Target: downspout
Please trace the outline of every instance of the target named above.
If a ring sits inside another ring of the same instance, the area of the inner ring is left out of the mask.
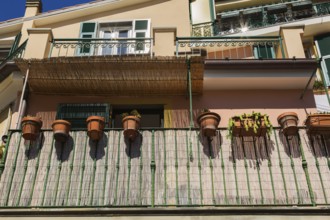
[[[25,94],[26,88],[28,80],[30,68],[31,63],[29,62],[28,64],[28,68],[26,74],[24,83],[21,96],[20,99],[19,109],[18,114],[19,115],[16,125],[16,129],[20,129],[20,124],[21,126],[20,122],[24,114],[24,112],[26,107],[26,103],[24,99],[23,101]],[[24,100],[24,105],[23,103]]]

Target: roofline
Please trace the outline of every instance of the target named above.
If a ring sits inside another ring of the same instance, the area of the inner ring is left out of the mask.
[[[311,206],[258,206],[241,206],[236,205],[232,206],[227,206],[221,207],[209,206],[199,207],[201,206],[191,207],[158,207],[154,208],[146,207],[121,207],[112,208],[106,207],[77,207],[71,208],[59,207],[37,208],[39,207],[23,208],[19,207],[9,208],[2,208],[0,211],[0,217],[7,216],[62,216],[85,216],[83,217],[91,216],[95,217],[100,216],[142,216],[219,216],[230,215],[234,216],[241,215],[253,215],[282,216],[286,215],[293,216],[298,215],[311,216],[315,215],[320,216],[328,216],[330,213],[330,208],[328,205],[315,207]]]

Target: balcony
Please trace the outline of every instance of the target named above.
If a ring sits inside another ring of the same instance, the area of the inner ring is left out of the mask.
[[[110,56],[114,57],[129,56],[147,56],[152,57],[153,55],[152,47],[153,47],[153,38],[121,38],[115,39],[81,38],[76,39],[53,39],[49,55],[49,57],[67,57],[94,56]]]
[[[249,30],[253,30],[261,28],[293,22],[318,17],[330,15],[330,2],[328,1],[321,3],[312,3],[312,1],[287,1],[284,3],[267,5],[224,12],[217,14],[217,21],[202,24],[194,25],[192,29],[193,36],[199,37],[202,36],[208,37],[209,36],[219,36],[237,33],[243,33]]]
[[[125,139],[121,130],[105,130],[102,139],[97,142],[90,141],[85,130],[77,130],[70,132],[70,137],[64,144],[54,140],[52,131],[44,130],[36,141],[25,141],[19,130],[10,131],[5,158],[1,161],[0,208],[24,208],[35,207],[41,208],[102,207],[106,208],[131,207],[209,207],[220,206],[225,207],[256,206],[260,207],[273,206],[298,206],[305,207],[313,205],[322,206],[329,200],[330,188],[326,181],[330,177],[326,153],[330,143],[328,137],[315,137],[311,145],[304,128],[299,129],[299,135],[287,140],[276,127],[269,137],[251,137],[228,139],[226,129],[219,129],[211,142],[200,135],[197,129],[142,129],[133,143]],[[305,152],[306,161],[302,159]],[[319,164],[315,167],[315,159]]]

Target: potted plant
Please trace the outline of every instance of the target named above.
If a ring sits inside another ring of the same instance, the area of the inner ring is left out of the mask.
[[[124,136],[128,138],[133,141],[136,137],[138,133],[138,128],[139,130],[141,116],[137,110],[133,110],[129,113],[126,112],[121,114],[122,118],[122,123],[124,131]]]
[[[241,115],[233,116],[229,121],[228,129],[229,133],[228,135],[229,137],[236,136],[264,136],[272,130],[272,126],[269,120],[269,116],[265,114],[263,114],[256,112],[252,112],[252,114],[247,114],[245,113]]]
[[[203,135],[207,137],[212,137],[216,135],[216,130],[220,122],[221,118],[217,113],[212,112],[208,109],[203,109],[201,113],[198,115],[197,119],[197,123],[198,123],[200,128]]]
[[[25,140],[36,140],[40,132],[40,130],[42,126],[42,121],[40,117],[28,116],[25,117],[24,116],[21,122],[22,131],[22,135]]]
[[[87,133],[91,140],[92,139],[94,141],[100,140],[103,134],[103,132],[105,125],[105,118],[100,116],[89,116],[86,121],[87,123],[87,129],[88,129]]]
[[[69,132],[71,128],[71,123],[65,120],[56,120],[52,123],[52,127],[55,140],[62,142],[65,142],[67,139],[69,135]]]
[[[305,124],[307,128],[309,133],[312,134],[316,133],[319,134],[329,134],[330,132],[330,112],[323,112],[321,113],[309,114],[306,119]]]
[[[281,127],[284,135],[296,135],[298,132],[298,115],[294,112],[285,112],[278,116],[277,120]]]

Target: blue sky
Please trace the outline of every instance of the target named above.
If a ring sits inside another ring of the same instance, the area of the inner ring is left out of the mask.
[[[24,16],[25,8],[25,4],[26,0],[0,0],[1,1],[0,6],[0,21],[4,21],[10,19]],[[44,12],[69,6],[84,3],[94,1],[92,0],[42,0],[43,4],[43,10]]]

